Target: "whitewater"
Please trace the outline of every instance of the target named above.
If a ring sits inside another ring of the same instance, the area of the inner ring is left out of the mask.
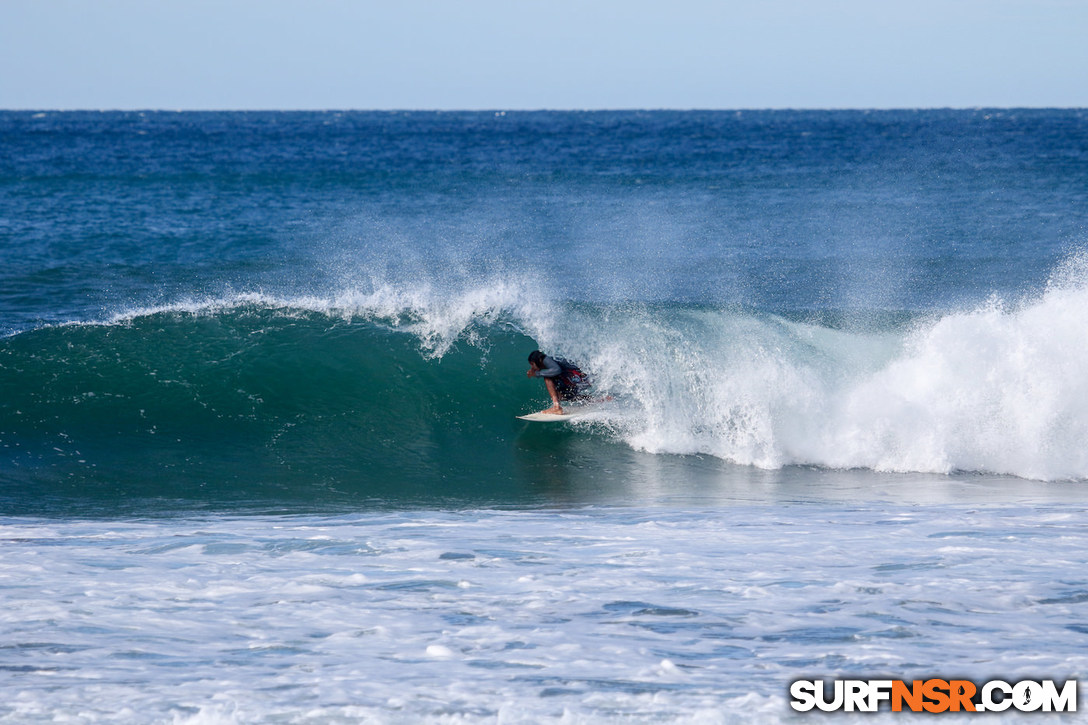
[[[19,575],[21,587],[5,587],[5,630],[2,722],[53,722],[58,715],[80,722],[254,723],[451,722],[690,723],[793,722],[781,682],[830,672],[928,677],[935,668],[984,681],[999,674],[1009,680],[1082,670],[1083,583],[1066,578],[1084,552],[1083,501],[1075,512],[1047,503],[1018,518],[995,506],[877,507],[732,505],[716,510],[686,508],[444,513],[402,512],[379,515],[106,522],[8,521],[0,530],[4,549],[35,547],[34,556],[3,560],[3,576]],[[926,720],[886,712],[879,722]],[[987,721],[1016,722],[1016,716],[990,714]]]

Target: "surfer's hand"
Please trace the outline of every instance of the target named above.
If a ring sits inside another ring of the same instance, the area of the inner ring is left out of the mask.
[[[527,371],[527,377],[531,377],[530,378],[534,376],[534,370],[531,369]]]

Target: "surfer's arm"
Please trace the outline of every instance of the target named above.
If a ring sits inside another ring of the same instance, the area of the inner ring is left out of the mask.
[[[555,382],[553,378],[545,378],[545,383],[550,396],[553,402],[553,407],[547,412],[559,413],[563,412]]]

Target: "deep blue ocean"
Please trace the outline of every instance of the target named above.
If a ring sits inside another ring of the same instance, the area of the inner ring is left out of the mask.
[[[1088,669],[1088,110],[979,109],[903,111],[396,112],[0,112],[0,722],[331,723],[378,722],[792,722],[787,686],[797,677],[1083,677]],[[579,362],[602,401],[571,423],[530,424],[514,417],[549,405],[543,382],[526,377],[528,352],[538,349]]]

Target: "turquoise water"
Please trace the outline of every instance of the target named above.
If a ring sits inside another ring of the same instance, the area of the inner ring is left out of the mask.
[[[865,676],[1078,677],[1083,672],[1085,480],[1088,476],[1088,261],[1088,118],[1082,110],[476,113],[0,113],[0,599],[4,604],[0,721],[171,722],[735,722],[789,721],[788,684],[799,677]],[[572,424],[536,426],[514,418],[548,404],[542,383],[525,377],[527,352],[538,348],[579,361],[605,401]]]

